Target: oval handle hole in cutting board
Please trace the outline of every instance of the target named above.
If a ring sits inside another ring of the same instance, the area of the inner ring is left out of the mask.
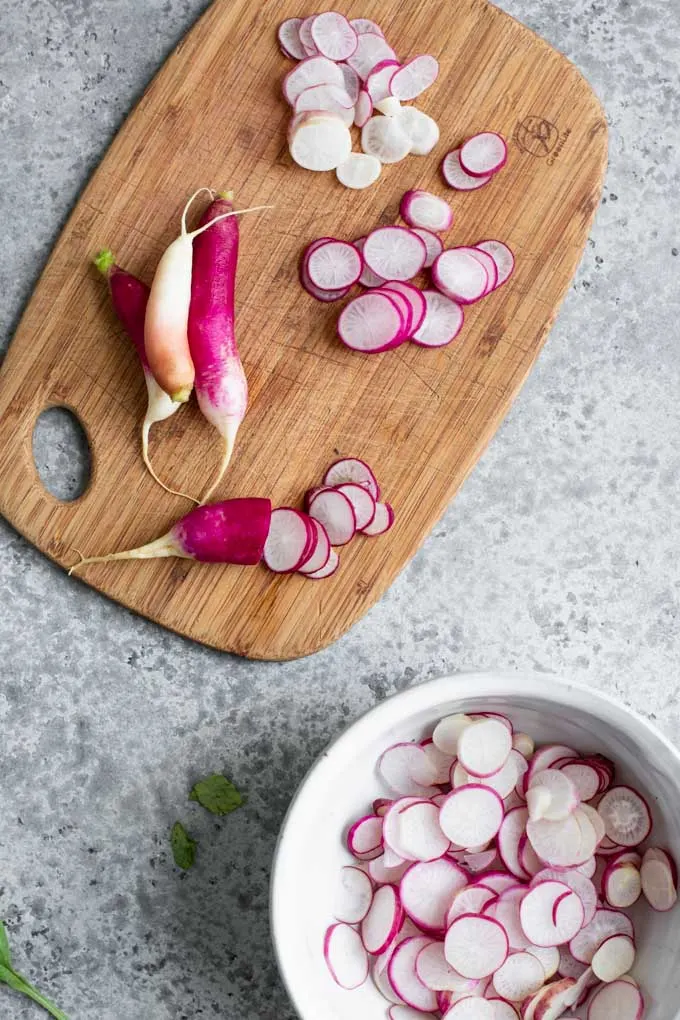
[[[43,485],[51,495],[63,502],[71,502],[81,497],[89,485],[91,474],[91,454],[87,435],[77,416],[67,407],[50,407],[40,414],[34,427],[32,447],[35,466]]]

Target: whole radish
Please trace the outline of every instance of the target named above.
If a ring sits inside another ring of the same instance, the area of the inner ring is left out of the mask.
[[[248,397],[248,385],[237,347],[234,324],[235,310],[234,296],[239,242],[239,226],[237,218],[223,219],[194,242],[191,300],[189,319],[189,346],[196,373],[195,386],[199,406],[206,419],[217,429],[224,441],[224,453],[218,474],[202,501],[206,503],[222,478],[231,458],[237,432],[246,412]],[[200,227],[230,212],[232,208],[232,193],[224,193],[217,198],[206,211],[201,221]]]
[[[188,342],[188,324],[191,296],[193,245],[194,239],[211,227],[214,221],[207,222],[191,233],[187,232],[187,213],[194,199],[205,190],[214,195],[210,188],[200,188],[187,202],[182,217],[181,234],[165,251],[158,265],[150,293],[145,320],[144,340],[146,353],[153,375],[163,389],[177,402],[187,402],[193,388],[195,373]],[[251,209],[226,212],[226,218],[267,207],[255,207]]]
[[[158,384],[150,369],[144,346],[144,321],[150,291],[147,285],[117,265],[113,253],[108,249],[99,253],[93,262],[108,281],[113,307],[117,317],[135,346],[142,366],[147,388],[147,409],[142,428],[142,452],[145,465],[156,482],[169,493],[192,499],[192,497],[166,486],[155,473],[149,458],[149,437],[151,426],[170,417],[180,408],[181,404],[173,400]]]
[[[196,507],[176,522],[166,534],[143,546],[133,549],[101,556],[84,558],[70,569],[69,573],[87,564],[119,560],[179,557],[210,563],[226,563],[253,566],[261,561],[269,532],[272,510],[270,500],[261,498],[243,498],[228,500],[207,506]]]

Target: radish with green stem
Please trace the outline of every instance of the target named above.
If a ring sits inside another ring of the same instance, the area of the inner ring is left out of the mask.
[[[172,416],[182,404],[174,400],[163,390],[154,377],[149,365],[144,346],[144,323],[149,294],[148,286],[117,265],[113,253],[108,249],[99,253],[93,263],[108,280],[113,307],[117,317],[136,348],[142,367],[146,383],[148,396],[147,409],[142,428],[142,453],[145,465],[156,482],[169,493],[198,502],[186,494],[166,486],[154,471],[149,458],[149,437],[151,426]]]

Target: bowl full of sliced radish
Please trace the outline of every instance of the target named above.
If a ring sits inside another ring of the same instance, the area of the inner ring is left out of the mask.
[[[680,1020],[680,911],[675,860],[680,859],[680,752],[652,725],[607,696],[548,676],[480,673],[437,679],[390,698],[357,721],[324,752],[298,790],[283,826],[273,869],[271,897],[272,936],[282,976],[301,1020],[433,1020]]]

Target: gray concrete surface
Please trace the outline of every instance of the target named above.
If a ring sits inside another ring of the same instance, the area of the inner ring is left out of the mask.
[[[564,51],[583,69],[606,105],[611,128],[611,162],[604,198],[584,260],[541,360],[489,451],[425,546],[379,605],[336,646],[306,661],[282,665],[248,663],[207,651],[135,617],[65,576],[0,523],[0,915],[7,921],[18,963],[76,1020],[170,1020],[217,1017],[239,1020],[284,1020],[292,1015],[276,975],[268,943],[267,880],[274,838],[292,791],[317,752],[349,719],[394,691],[445,671],[488,666],[556,671],[617,694],[680,743],[680,568],[677,563],[680,510],[680,286],[680,106],[678,0],[506,0],[505,7]],[[202,0],[0,0],[0,339],[4,348],[68,211],[142,87],[206,4]],[[185,799],[194,778],[222,768],[250,794],[248,809],[219,824]],[[185,877],[173,868],[168,849],[168,828],[180,816],[201,842],[200,863]],[[69,470],[54,423],[47,424],[37,445],[38,459]],[[28,1020],[40,1012],[0,987],[0,1018]]]

